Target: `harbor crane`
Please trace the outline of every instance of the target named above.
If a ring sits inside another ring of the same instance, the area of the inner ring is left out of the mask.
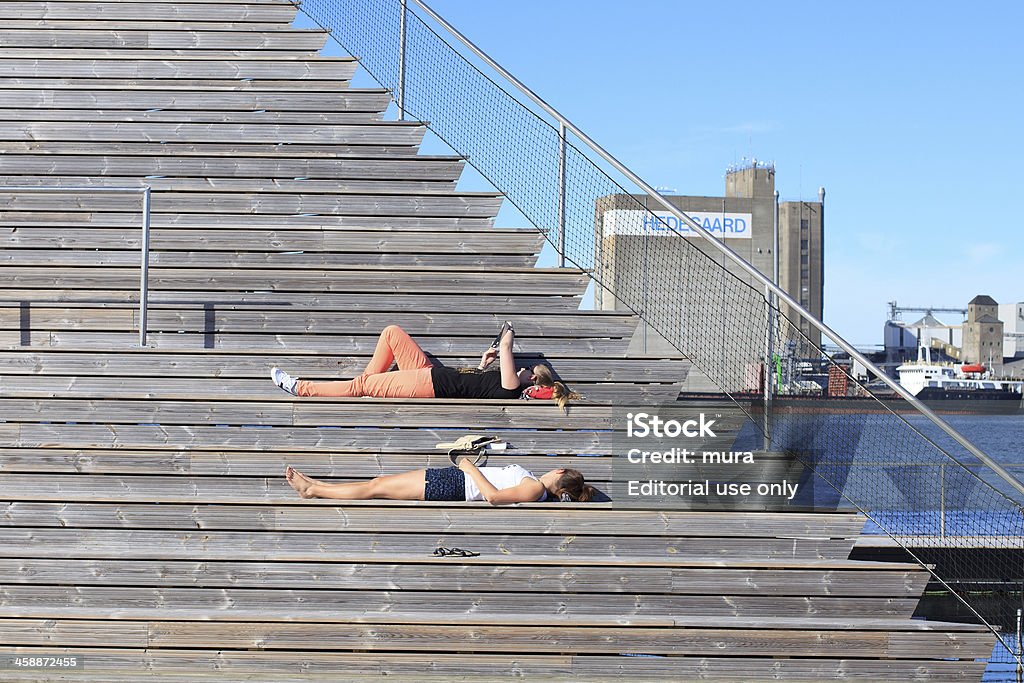
[[[889,320],[901,320],[903,311],[922,311],[929,315],[935,312],[941,312],[958,313],[965,317],[967,313],[967,308],[920,307],[912,306],[899,306],[895,300],[888,302],[890,313]]]

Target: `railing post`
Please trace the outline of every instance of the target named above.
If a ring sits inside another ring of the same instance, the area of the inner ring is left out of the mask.
[[[945,519],[945,502],[946,464],[942,463],[940,466],[940,538],[945,539],[945,532],[946,528]]]
[[[764,436],[763,441],[763,450],[767,451],[771,450],[771,420],[772,382],[774,371],[772,361],[773,357],[775,313],[772,303],[772,293],[770,288],[765,286],[767,328],[766,333],[766,348],[764,368],[763,413],[762,431]]]
[[[135,187],[73,186],[42,185],[38,186],[0,186],[0,192],[9,193],[69,194],[80,193],[113,194],[131,194],[142,193],[142,222],[140,284],[140,311],[139,322],[140,346],[146,346],[148,302],[148,278],[151,206],[151,188],[147,186]]]
[[[565,256],[566,250],[566,146],[566,128],[564,123],[559,122],[559,129],[558,185],[558,208],[557,212],[559,267],[564,269],[566,260]]]
[[[142,205],[142,235],[140,272],[139,347],[145,347],[147,343],[148,316],[149,262],[151,215],[151,189],[147,187],[143,190]]]
[[[399,48],[398,77],[396,98],[398,110],[398,117],[400,121],[405,121],[405,89],[406,71],[405,67],[406,51],[406,24],[407,0],[400,0],[399,35]]]
[[[1016,651],[1015,655],[1016,659],[1016,675],[1019,683],[1024,677],[1024,634],[1022,634],[1022,609],[1018,608],[1016,614],[1016,626],[1017,634]]]

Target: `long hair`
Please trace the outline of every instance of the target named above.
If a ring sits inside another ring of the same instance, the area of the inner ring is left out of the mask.
[[[585,483],[582,473],[575,469],[566,469],[555,484],[555,489],[554,494],[560,500],[568,502],[588,502],[593,498],[596,491],[593,487]]]
[[[582,398],[580,394],[569,389],[563,382],[555,380],[549,367],[542,365],[536,365],[531,370],[534,376],[534,380],[536,385],[544,387],[552,387],[552,399],[556,401],[561,409],[566,412],[566,404],[571,400],[578,400]]]

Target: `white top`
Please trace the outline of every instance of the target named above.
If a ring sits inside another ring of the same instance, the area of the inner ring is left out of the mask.
[[[526,477],[539,481],[533,473],[516,464],[512,464],[504,467],[484,467],[478,468],[483,475],[496,489],[500,490],[513,487],[521,483]],[[465,501],[483,501],[484,497],[475,482],[469,474],[464,472],[465,480]],[[538,500],[544,500],[547,494],[546,489]]]

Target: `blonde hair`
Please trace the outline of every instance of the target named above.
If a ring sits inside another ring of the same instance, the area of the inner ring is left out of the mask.
[[[536,385],[544,387],[553,387],[552,399],[556,401],[563,412],[567,412],[566,405],[570,400],[579,400],[583,397],[578,393],[570,390],[563,382],[554,380],[554,378],[550,368],[544,365],[535,365],[531,370]]]
[[[561,500],[568,502],[588,502],[593,498],[596,491],[593,486],[587,485],[581,472],[575,469],[565,469],[563,474],[559,478],[555,484],[555,488],[554,495]]]

